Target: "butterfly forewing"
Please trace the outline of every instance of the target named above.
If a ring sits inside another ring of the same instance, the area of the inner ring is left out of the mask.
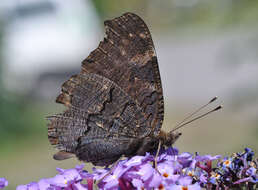
[[[82,73],[96,73],[109,79],[120,86],[130,97],[134,99],[137,104],[142,108],[146,118],[148,118],[148,124],[152,127],[155,134],[159,133],[162,124],[164,111],[163,98],[160,76],[157,59],[150,32],[149,32],[148,28],[142,19],[136,15],[131,13],[124,13],[126,14],[112,20],[105,21],[106,38],[99,44],[98,48],[91,53],[82,63]]]

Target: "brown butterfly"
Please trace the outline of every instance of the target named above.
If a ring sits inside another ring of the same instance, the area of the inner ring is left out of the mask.
[[[79,74],[72,77],[62,85],[62,93],[57,97],[56,102],[63,104],[68,108],[62,113],[48,117],[50,121],[48,125],[48,137],[51,144],[56,146],[60,151],[53,156],[58,160],[69,158],[74,154],[80,160],[87,162],[91,162],[95,165],[102,166],[106,166],[112,164],[122,156],[128,156],[141,155],[152,151],[157,150],[158,146],[171,146],[178,138],[181,134],[172,132],[167,133],[161,130],[164,114],[164,106],[162,88],[157,59],[153,42],[148,28],[142,19],[138,16],[132,13],[126,13],[119,17],[111,20],[104,21],[106,36],[96,49],[82,62],[82,68]]]

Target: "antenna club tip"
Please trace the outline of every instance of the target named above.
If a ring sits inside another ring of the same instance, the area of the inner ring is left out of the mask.
[[[223,108],[223,105],[220,105],[213,110],[216,111]]]
[[[209,103],[211,103],[218,99],[218,96],[215,96],[215,97],[211,99]]]

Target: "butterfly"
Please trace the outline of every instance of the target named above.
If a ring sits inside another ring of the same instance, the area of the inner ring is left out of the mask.
[[[54,159],[61,160],[69,158],[75,155],[79,160],[86,162],[90,162],[98,166],[107,166],[115,162],[122,156],[130,157],[136,155],[143,155],[147,152],[155,151],[158,147],[171,146],[178,138],[182,134],[171,131],[167,133],[161,129],[164,116],[164,104],[161,80],[156,53],[149,29],[142,19],[134,13],[126,13],[121,16],[104,22],[106,34],[104,40],[100,42],[99,46],[83,61],[80,73],[72,77],[62,85],[62,90],[55,102],[64,104],[67,108],[64,112],[48,117],[48,138],[51,144],[58,148],[60,151],[54,155]]]

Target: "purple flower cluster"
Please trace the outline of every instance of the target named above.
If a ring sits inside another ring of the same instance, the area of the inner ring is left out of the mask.
[[[157,159],[157,169],[154,168],[155,156],[148,153],[144,156],[136,156],[120,161],[111,168],[98,169],[94,168],[92,173],[83,170],[84,164],[75,168],[65,170],[57,168],[59,174],[52,178],[42,179],[38,182],[33,182],[26,185],[19,185],[16,190],[91,190],[98,186],[99,189],[111,190],[119,189],[124,190],[141,189],[155,189],[160,190],[164,189],[187,190],[197,190],[206,189],[210,190],[243,189],[255,189],[258,185],[258,179],[257,160],[253,160],[254,152],[248,148],[242,153],[235,153],[233,156],[222,159],[221,156],[213,156],[207,155],[201,156],[197,154],[193,155],[189,153],[183,153],[179,154],[177,149],[173,148],[162,150]],[[0,178],[0,190],[2,183]],[[217,162],[212,164],[213,161]],[[93,183],[97,181],[98,183]],[[4,182],[6,187],[6,182]]]
[[[232,154],[234,155],[230,157],[226,157],[222,160],[221,160],[217,163],[217,167],[212,169],[213,170],[210,174],[210,183],[217,188],[224,189],[245,189],[243,188],[249,189],[253,189],[258,188],[258,159],[254,160],[253,157],[254,157],[254,153],[251,149],[247,148],[242,153],[238,153]]]
[[[84,179],[88,179],[86,176],[83,178],[85,172],[88,173],[83,170],[84,166],[85,165],[79,165],[81,166],[76,166],[76,168],[64,170],[65,169],[56,168],[59,173],[59,174],[52,178],[42,179],[38,182],[32,182],[26,185],[20,185],[15,189],[18,190],[82,190],[89,189],[90,185],[89,179],[87,184],[86,185],[82,184],[83,180]],[[92,183],[90,184],[93,184],[93,180]]]

